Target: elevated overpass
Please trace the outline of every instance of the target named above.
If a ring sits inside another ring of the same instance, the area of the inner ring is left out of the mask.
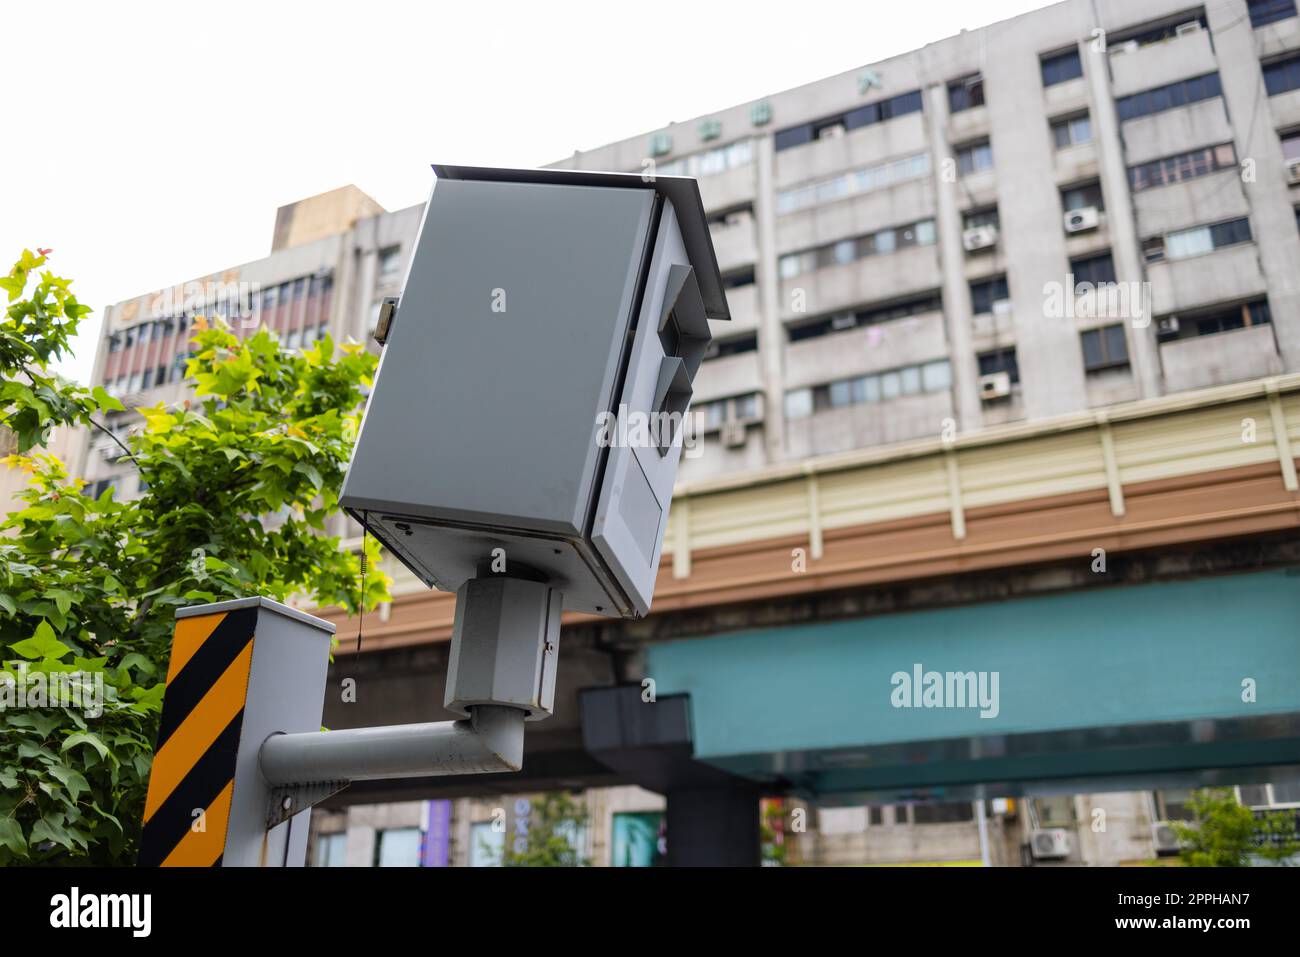
[[[753,796],[782,790],[825,802],[1034,793],[1262,779],[1300,774],[1300,484],[1300,375],[1115,406],[1099,411],[835,456],[682,486],[675,496],[652,615],[640,622],[566,618],[555,717],[532,727],[520,775],[382,783],[348,789],[337,800],[359,802],[634,782],[669,795],[669,828],[705,827],[717,847],[746,843],[724,823],[755,814]],[[358,702],[326,701],[328,727],[443,719],[441,683],[455,602],[399,572],[396,599],[381,615],[368,615],[362,655],[350,655],[357,622],[338,619],[341,642],[332,676],[358,678]]]

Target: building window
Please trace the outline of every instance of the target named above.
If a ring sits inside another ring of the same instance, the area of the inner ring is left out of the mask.
[[[1244,785],[1237,788],[1238,799],[1243,805],[1253,808],[1300,808],[1300,782],[1288,782],[1256,785]]]
[[[1089,374],[1129,366],[1129,359],[1125,331],[1121,323],[1087,331],[1081,333],[1081,340],[1085,369]]]
[[[969,802],[940,802],[930,803],[917,803],[912,806],[912,822],[916,825],[969,822],[974,818],[973,805]]]
[[[1144,25],[1134,29],[1107,35],[1107,48],[1112,55],[1121,55],[1136,47],[1143,47],[1176,39],[1194,25],[1203,30],[1207,28],[1207,21],[1203,12],[1191,15],[1184,13],[1164,19],[1153,26]]]
[[[963,230],[966,230],[990,226],[996,228],[1000,226],[999,209],[995,206],[977,210],[973,210],[964,214],[963,219]]]
[[[1100,183],[1095,181],[1088,183],[1063,189],[1061,193],[1063,211],[1068,213],[1081,209],[1091,207],[1104,211],[1104,199]]]
[[[1189,789],[1165,789],[1154,792],[1157,819],[1164,821],[1189,821],[1194,819],[1194,815],[1189,805],[1193,792]]]
[[[1283,20],[1298,15],[1295,0],[1247,0],[1248,10],[1252,27],[1258,27]]]
[[[655,171],[657,175],[705,176],[719,173],[748,164],[752,161],[752,141],[746,139],[724,146],[714,148],[667,162],[657,164]],[[644,170],[637,169],[638,174]]]
[[[346,832],[336,832],[338,833],[318,834],[316,838],[312,863],[313,867],[341,867],[346,866]]]
[[[1217,72],[1180,81],[1164,86],[1119,98],[1116,103],[1119,120],[1124,121],[1162,112],[1220,96],[1221,92],[1220,80]]]
[[[1055,148],[1059,150],[1072,146],[1088,143],[1092,140],[1092,136],[1090,116],[1086,114],[1060,119],[1052,122],[1051,127]]]
[[[779,192],[777,196],[777,211],[782,214],[810,207],[817,204],[869,192],[928,175],[930,168],[929,154],[923,152],[917,154],[864,168],[810,184]]]
[[[381,867],[419,867],[420,832],[418,827],[406,827],[380,830],[377,835],[374,866]]]
[[[805,418],[811,415],[813,411],[813,397],[811,388],[802,388],[786,392],[784,400],[786,418],[791,419]]]
[[[942,298],[936,291],[919,296],[883,305],[871,306],[820,316],[788,327],[788,337],[791,342],[818,337],[826,334],[880,323],[919,314],[938,312],[942,311]]]
[[[1041,59],[1040,63],[1043,86],[1048,87],[1082,76],[1081,61],[1077,47],[1070,50]]]
[[[504,830],[499,831],[494,829],[492,821],[471,823],[469,839],[469,867],[482,867],[501,866],[505,846],[506,834]]]
[[[901,397],[945,390],[951,388],[951,368],[947,358],[871,374],[833,381],[809,390],[795,390],[799,392],[811,391],[812,411],[890,400]]]
[[[1175,260],[1185,259],[1229,246],[1251,241],[1252,236],[1248,219],[1242,218],[1221,223],[1181,230],[1144,241],[1144,254],[1148,262],[1156,262],[1162,259]]]
[[[1216,334],[1251,327],[1271,324],[1270,306],[1265,298],[1241,304],[1218,308],[1189,316],[1174,316],[1161,319],[1157,325],[1157,337],[1161,342]]]
[[[757,334],[752,333],[722,340],[712,340],[704,356],[706,360],[756,351],[758,347]]]
[[[399,272],[402,264],[401,250],[400,246],[391,246],[381,250],[378,255],[379,263],[379,272],[381,276],[391,276]],[[317,280],[313,276],[313,288]]]
[[[1290,166],[1300,162],[1300,130],[1294,130],[1282,135],[1281,144],[1284,163]]]
[[[950,113],[955,113],[985,105],[983,80],[981,74],[975,74],[964,78],[950,82],[948,86],[948,96]]]
[[[1134,192],[1192,179],[1225,169],[1237,167],[1234,144],[1226,143],[1217,146],[1207,147],[1134,166],[1129,169],[1130,185]],[[1297,153],[1300,154],[1300,141],[1297,141]]]
[[[887,254],[915,246],[933,245],[936,240],[935,225],[932,219],[842,240],[812,249],[783,256],[778,261],[779,273],[782,279],[790,279],[802,274],[826,267],[848,264],[867,257]]]
[[[1300,88],[1300,55],[1292,55],[1287,58],[1269,63],[1264,65],[1263,70],[1264,80],[1267,93],[1271,96]]]
[[[1094,288],[1099,285],[1117,282],[1111,252],[1106,252],[1101,254],[1070,261],[1070,271],[1074,278],[1076,294],[1080,292],[1079,286],[1084,283],[1089,283]]]
[[[1003,372],[1007,373],[1011,384],[1016,384],[1020,381],[1016,351],[1014,347],[1010,347],[979,354],[977,359],[980,376],[990,375]]]
[[[115,353],[121,348],[122,340],[119,334],[113,333],[109,338],[109,353]]]
[[[664,812],[651,811],[647,812],[620,812],[613,814],[610,860],[610,867],[638,867],[661,866],[666,864],[666,821]]]
[[[728,398],[719,399],[693,405],[691,411],[694,418],[694,428],[698,434],[719,430],[725,423],[732,422],[746,424],[758,422],[763,418],[759,393],[746,393]]]
[[[1070,827],[1076,822],[1074,797],[1061,795],[1050,797],[1032,799],[1031,804],[1034,819],[1039,827]]]
[[[985,140],[960,147],[956,150],[956,157],[959,174],[963,176],[990,169],[993,165],[993,158],[990,141]]]
[[[1009,300],[1009,289],[1006,276],[1003,275],[970,283],[970,289],[973,313],[978,314],[993,313],[995,303]]]
[[[722,282],[723,288],[728,290],[741,288],[746,286],[753,285],[755,281],[755,268],[751,266],[722,275]]]
[[[857,108],[847,112],[826,117],[819,120],[778,131],[774,138],[774,148],[779,151],[843,133],[860,127],[874,124],[922,110],[922,91],[916,90]]]

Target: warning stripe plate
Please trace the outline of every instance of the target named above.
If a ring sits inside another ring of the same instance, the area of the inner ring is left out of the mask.
[[[147,794],[140,857],[141,866],[213,866],[220,863],[226,834],[258,609],[246,608],[218,614],[179,619],[175,632],[158,738]]]

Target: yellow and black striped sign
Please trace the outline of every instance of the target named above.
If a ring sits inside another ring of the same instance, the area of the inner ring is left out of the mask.
[[[258,610],[254,607],[179,619],[174,634],[159,733],[147,793],[139,863],[143,866],[217,866],[221,863],[229,817]]]

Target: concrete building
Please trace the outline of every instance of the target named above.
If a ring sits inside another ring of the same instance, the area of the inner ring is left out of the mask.
[[[698,489],[797,468],[806,460],[879,448],[882,461],[896,455],[898,496],[935,479],[933,501],[946,513],[943,457],[932,473],[908,472],[911,449],[1001,429],[1026,441],[1060,421],[1090,421],[1103,448],[1112,446],[1105,410],[1138,407],[1173,413],[1176,394],[1210,389],[1233,415],[1236,384],[1300,373],[1300,22],[1293,0],[1228,0],[1200,5],[1172,0],[1068,0],[1048,8],[932,43],[907,54],[568,157],[554,166],[698,177],[734,319],[715,328],[716,346],[698,376],[694,411],[703,454],[684,458],[681,481]],[[94,377],[132,405],[176,399],[187,323],[238,292],[247,318],[273,326],[292,347],[308,343],[323,332],[365,340],[383,296],[398,294],[422,208],[385,213],[349,188],[280,210],[272,255],[197,284],[120,303],[109,310]],[[1069,852],[1046,860],[1112,864],[1155,856],[1159,822],[1180,816],[1185,788],[977,801],[917,800],[810,810],[806,831],[790,830],[791,858],[816,863],[972,862],[1019,863],[1030,833],[1060,826],[1071,831]],[[377,834],[420,826],[421,804],[318,814],[315,830],[344,848],[347,863],[409,859],[411,835],[393,836],[385,853]],[[670,586],[692,576],[692,548],[740,547],[720,509],[705,532],[696,498],[679,496],[666,553]],[[612,863],[617,814],[660,814],[662,798],[622,781],[608,793],[586,778],[594,862]],[[520,796],[456,798],[448,837],[451,862],[473,860],[471,833]],[[95,483],[132,483],[110,442],[91,437],[82,472]],[[852,492],[811,481],[788,501],[768,499],[773,527],[795,529],[802,502]],[[1244,785],[1242,798],[1254,806],[1300,806],[1294,785]],[[1113,449],[1105,459],[1113,514],[1121,517],[1123,488]],[[400,627],[438,634],[447,610],[440,604]],[[1288,484],[1285,416],[1278,404],[1273,421]],[[965,519],[954,495],[952,535],[965,536]],[[820,524],[812,521],[811,553],[822,551]],[[737,586],[718,602],[756,599]],[[397,570],[400,595],[417,587]],[[403,622],[400,602],[383,613]],[[883,507],[872,520],[904,515]],[[946,488],[958,486],[952,458]],[[1110,826],[1094,830],[1097,809]]]

